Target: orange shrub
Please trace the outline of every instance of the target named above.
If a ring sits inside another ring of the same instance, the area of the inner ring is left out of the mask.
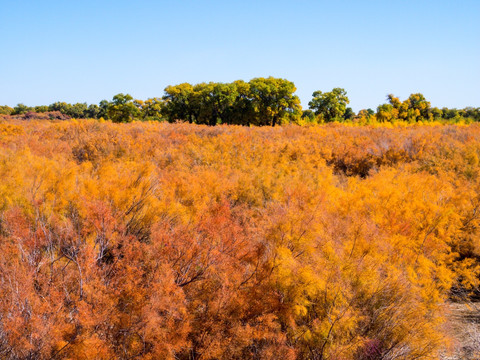
[[[434,359],[444,343],[442,304],[449,296],[474,293],[479,286],[480,266],[479,210],[480,204],[479,166],[480,150],[480,126],[445,125],[396,127],[331,125],[307,127],[252,128],[231,126],[208,127],[185,124],[142,123],[116,124],[95,121],[29,122],[12,121],[0,123],[0,357],[7,359],[29,358],[44,359],[279,359]]]

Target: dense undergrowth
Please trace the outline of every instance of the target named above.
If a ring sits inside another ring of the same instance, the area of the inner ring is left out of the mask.
[[[111,124],[94,121],[11,121],[0,123],[0,357],[4,359],[247,359],[434,359],[448,341],[444,333],[442,303],[452,295],[475,293],[479,280],[480,125],[355,126],[333,125],[306,127],[293,126],[256,128],[156,123]]]

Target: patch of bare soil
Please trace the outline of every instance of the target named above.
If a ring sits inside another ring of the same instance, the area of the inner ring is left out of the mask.
[[[446,326],[447,331],[453,340],[451,344],[446,345],[445,352],[441,357],[442,360],[476,360],[480,359],[480,302],[450,302],[445,305],[447,313],[448,319]]]

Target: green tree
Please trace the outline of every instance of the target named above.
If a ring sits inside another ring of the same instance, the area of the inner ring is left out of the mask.
[[[90,104],[85,112],[85,117],[88,118],[93,118],[97,119],[101,116],[99,116],[101,110],[99,106],[95,104]]]
[[[24,114],[28,112],[33,110],[32,108],[25,105],[21,103],[16,105],[13,110],[12,115],[19,115]]]
[[[314,113],[321,116],[325,122],[329,122],[337,120],[342,120],[347,108],[347,104],[349,104],[349,100],[344,89],[340,88],[335,88],[330,92],[315,91],[312,95],[312,99],[309,103],[309,108],[316,112]]]
[[[250,92],[250,84],[242,80],[238,80],[231,83],[234,87],[235,91],[235,98],[232,105],[228,108],[223,116],[223,122],[228,124],[241,125],[247,126],[254,121],[255,117],[255,112]]]
[[[121,93],[114,96],[112,102],[108,104],[107,111],[108,117],[114,122],[130,122],[134,120],[140,113],[139,109],[134,105],[133,98],[131,95]]]
[[[162,119],[162,114],[163,100],[160,98],[150,98],[146,100],[145,100],[142,107],[142,118],[148,120],[154,120],[158,121]]]
[[[393,113],[395,118],[406,121],[413,122],[429,120],[432,120],[434,116],[432,112],[430,104],[421,93],[416,93],[410,95],[408,99],[402,102],[396,97],[392,94],[387,95],[387,99],[389,103],[395,111]],[[388,108],[382,105],[382,109]]]
[[[99,109],[98,118],[102,118],[107,119],[108,117],[108,112],[107,114],[108,107],[110,103],[108,100],[101,100],[99,103]]]
[[[48,106],[44,105],[39,105],[41,106],[36,106],[34,107],[34,111],[38,113],[44,113],[48,111],[49,111],[49,110]]]
[[[79,119],[80,118],[84,118],[88,117],[88,107],[86,103],[78,103],[71,105],[71,106],[67,115],[71,116],[71,117]]]
[[[194,86],[194,93],[196,94],[197,104],[199,107],[199,113],[197,123],[202,124],[215,125],[218,123],[229,123],[230,118],[229,111],[234,104],[237,98],[237,91],[235,83],[211,83],[203,83]]]
[[[375,114],[375,111],[370,108],[366,109],[364,109],[360,110],[356,116],[356,118],[362,118],[368,120],[372,118]]]
[[[377,111],[376,115],[377,119],[378,120],[382,122],[392,122],[396,119],[398,118],[398,109],[397,109],[391,104],[382,104],[377,107]]]
[[[469,118],[473,120],[474,121],[480,121],[480,108],[466,107],[468,108],[463,109],[464,115],[467,118]]]
[[[343,116],[345,120],[352,120],[355,116],[356,115],[352,108],[351,107],[347,107]]]
[[[14,109],[6,105],[2,106],[0,106],[0,114],[5,115],[11,115],[14,111]]]
[[[431,109],[432,115],[435,120],[440,119],[442,119],[443,113],[444,112],[440,109],[436,107],[435,107]]]
[[[314,123],[316,118],[315,114],[312,110],[308,109],[304,110],[303,110],[301,118],[308,121],[310,123]]]
[[[255,114],[254,125],[267,125],[274,126],[278,124],[295,121],[301,116],[301,107],[299,98],[295,94],[296,88],[293,82],[279,78],[270,77],[266,78],[257,78],[253,79],[249,82],[250,88],[250,97]]]
[[[49,105],[49,111],[58,111],[62,113],[62,114],[69,115],[71,114],[72,105],[65,102],[56,102],[54,103]]]
[[[195,95],[193,86],[188,83],[181,83],[183,84],[165,87],[165,95],[163,95],[164,105],[162,109],[162,114],[166,117],[169,122],[173,122],[177,120],[183,120],[191,123],[195,122],[198,116],[199,108],[196,104],[197,100]]]
[[[412,121],[420,121],[431,120],[432,117],[431,112],[431,104],[425,98],[423,94],[419,93],[415,93],[410,95],[408,99],[405,101],[408,105],[408,116],[407,120]]]

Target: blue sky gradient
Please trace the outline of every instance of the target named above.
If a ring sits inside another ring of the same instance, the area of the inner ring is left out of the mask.
[[[165,86],[186,82],[194,83],[211,81],[222,82],[271,76],[286,78],[294,82],[305,109],[314,90],[330,91],[334,87],[343,87],[347,92],[353,109],[376,108],[390,92],[403,99],[413,92],[422,92],[433,106],[462,108],[468,106],[480,107],[480,0],[436,1],[416,0],[312,1],[226,0],[114,1],[22,1],[0,0],[0,104],[13,106],[20,102],[31,106],[52,103],[56,101],[97,103],[121,92],[143,99],[162,96]]]

